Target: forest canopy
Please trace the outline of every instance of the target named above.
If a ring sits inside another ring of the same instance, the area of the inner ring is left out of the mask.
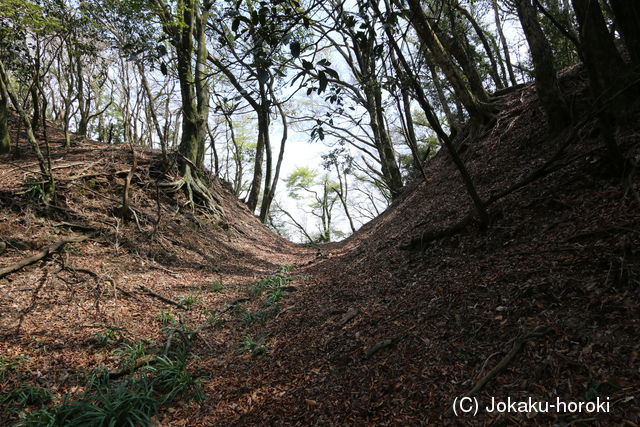
[[[618,113],[637,91],[637,72],[640,65],[640,3],[630,0],[388,0],[382,1],[212,0],[0,0],[0,154],[14,150],[9,124],[15,119],[38,158],[44,204],[56,203],[56,177],[49,157],[47,123],[54,123],[64,130],[64,147],[88,137],[110,144],[151,147],[162,151],[163,189],[184,192],[190,205],[216,212],[218,203],[207,182],[215,175],[265,223],[291,238],[323,243],[343,237],[377,215],[402,194],[405,186],[416,177],[427,179],[424,163],[443,147],[456,165],[479,223],[486,223],[489,200],[482,200],[452,138],[468,131],[470,141],[491,124],[500,108],[499,95],[533,80],[550,129],[557,133],[573,125],[575,113],[558,82],[557,72],[580,61],[586,66],[594,109],[603,129],[603,147],[612,173],[623,173],[629,161],[620,150],[613,131]],[[308,151],[314,152],[313,164],[297,162]]]

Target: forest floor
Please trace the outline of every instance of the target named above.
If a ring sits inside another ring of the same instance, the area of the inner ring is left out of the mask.
[[[142,343],[148,353],[156,353],[178,333],[192,338],[189,371],[200,376],[204,400],[176,400],[162,408],[154,420],[158,425],[353,424],[401,425],[416,424],[640,424],[640,180],[635,170],[622,182],[604,168],[602,140],[596,120],[588,117],[586,76],[572,68],[560,79],[581,124],[558,135],[549,135],[532,84],[494,99],[501,107],[494,124],[480,133],[460,132],[455,141],[485,201],[535,173],[539,178],[495,201],[489,208],[493,223],[483,231],[471,220],[433,240],[433,232],[445,230],[465,219],[472,209],[458,174],[444,150],[427,163],[427,180],[415,180],[389,209],[346,241],[312,248],[295,245],[271,233],[215,179],[212,185],[224,212],[218,216],[180,207],[183,197],[155,185],[159,153],[137,148],[138,165],[132,181],[131,205],[137,215],[125,221],[115,215],[131,160],[130,149],[80,140],[68,151],[59,147],[60,134],[50,130],[62,209],[46,210],[29,198],[37,197],[25,178],[37,175],[37,166],[26,145],[0,162],[0,235],[7,248],[0,258],[4,267],[67,235],[87,235],[87,241],[68,244],[45,260],[0,278],[0,392],[9,393],[20,381],[46,387],[57,399],[82,394],[86,371],[99,366],[120,373],[124,356],[134,343]],[[496,399],[585,402],[599,398],[610,403],[610,413],[562,412],[491,413],[482,409]],[[640,161],[640,108],[631,108],[618,124],[616,137],[626,155]],[[486,383],[474,393],[482,405],[477,416],[456,416],[449,411],[455,399]],[[425,238],[408,251],[401,246],[423,232]],[[6,411],[5,419],[11,422],[22,415]],[[536,172],[551,159],[556,159],[541,174]]]

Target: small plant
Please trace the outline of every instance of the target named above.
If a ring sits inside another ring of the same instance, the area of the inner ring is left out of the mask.
[[[266,312],[262,310],[259,310],[255,312],[250,311],[246,310],[242,312],[242,322],[245,326],[249,326],[254,323],[264,323],[266,319]]]
[[[279,270],[281,274],[288,274],[292,271],[294,267],[290,265],[282,265],[281,267],[280,265],[280,270]]]
[[[25,187],[25,193],[28,199],[35,202],[41,202],[45,200],[46,194],[44,186],[44,183],[41,179],[33,177],[26,177],[23,182],[23,186]]]
[[[60,425],[83,426],[145,426],[154,424],[153,417],[157,414],[159,406],[168,403],[178,397],[186,399],[203,399],[201,380],[193,376],[187,368],[189,340],[183,336],[184,342],[182,346],[173,347],[167,356],[157,357],[153,366],[148,365],[135,375],[115,383],[110,378],[108,369],[99,369],[90,372],[83,392],[73,400],[67,395],[60,404],[39,409],[22,416],[18,426],[56,426]],[[33,389],[16,395],[15,401],[44,402],[49,396],[47,391]],[[142,341],[122,347],[118,352],[130,360],[135,360],[143,353],[147,343]]]
[[[145,378],[134,381],[125,381],[116,386],[106,385],[98,388],[95,392],[76,401],[66,402],[55,408],[49,416],[53,415],[55,421],[51,425],[85,425],[106,426],[135,425],[152,425],[151,417],[156,414],[158,405],[154,396],[154,390]]]
[[[43,387],[30,385],[26,385],[12,391],[0,397],[0,404],[4,404],[9,403],[21,407],[31,405],[48,403],[52,398],[51,393]]]
[[[179,303],[188,308],[190,308],[194,306],[199,303],[201,301],[199,297],[192,295],[179,299]]]
[[[254,283],[249,289],[248,294],[254,297],[260,297],[265,290],[270,290],[284,287],[293,280],[288,277],[278,275],[274,275],[263,279],[258,282]]]
[[[121,364],[124,369],[129,369],[133,372],[137,360],[146,354],[146,344],[144,341],[140,341],[136,343],[128,343],[123,345],[122,348],[114,350],[114,353],[122,358]]]
[[[269,305],[273,305],[280,301],[284,296],[284,291],[282,287],[277,287],[269,290],[268,293],[267,301]]]
[[[103,332],[98,332],[94,334],[94,338],[98,347],[105,347],[111,345],[115,343],[117,339],[116,338],[115,330],[111,328],[103,328]]]
[[[158,318],[161,322],[162,324],[167,325],[175,323],[177,321],[175,317],[170,313],[166,312],[163,311],[158,314]]]
[[[175,397],[180,396],[186,399],[203,400],[203,393],[201,387],[201,380],[192,376],[192,374],[187,369],[185,357],[178,357],[174,359],[166,357],[157,357],[155,365],[147,367],[148,371],[153,373],[152,380],[151,379],[153,388],[164,394],[161,403],[163,404],[172,401]]]
[[[267,347],[255,340],[251,335],[247,335],[245,339],[241,344],[241,351],[251,351],[252,355],[256,356],[267,353]]]
[[[207,323],[212,327],[216,327],[221,326],[222,322],[221,320],[217,318],[216,314],[208,311],[204,311],[204,313],[207,317]]]
[[[0,380],[4,380],[10,373],[17,370],[23,366],[27,361],[26,357],[22,356],[15,357],[11,357],[0,355]]]
[[[223,283],[219,280],[213,280],[209,285],[209,289],[211,292],[218,293],[222,292],[225,288]]]
[[[99,185],[97,180],[94,178],[90,178],[92,179],[88,179],[86,183],[89,188],[94,190],[97,189]]]

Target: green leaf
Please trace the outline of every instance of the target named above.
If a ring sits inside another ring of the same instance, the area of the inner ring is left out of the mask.
[[[299,56],[301,52],[301,45],[299,41],[294,41],[290,44],[290,48],[292,56],[295,58],[299,57]]]

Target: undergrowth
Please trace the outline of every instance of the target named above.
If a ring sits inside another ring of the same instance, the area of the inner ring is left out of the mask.
[[[17,426],[143,426],[153,425],[153,418],[162,406],[171,403],[177,399],[202,401],[201,379],[194,376],[188,369],[189,351],[190,343],[183,342],[187,334],[181,334],[182,339],[167,347],[162,355],[151,356],[146,353],[150,343],[145,341],[125,344],[113,352],[121,357],[121,368],[125,371],[124,379],[103,368],[94,369],[86,375],[82,392],[74,394],[67,394],[53,403],[53,395],[45,388],[31,385],[15,386],[25,380],[19,375],[13,375],[12,382],[14,388],[0,397],[0,412],[11,415]],[[15,372],[16,361],[2,359],[5,372]],[[146,362],[140,364],[140,359]]]

